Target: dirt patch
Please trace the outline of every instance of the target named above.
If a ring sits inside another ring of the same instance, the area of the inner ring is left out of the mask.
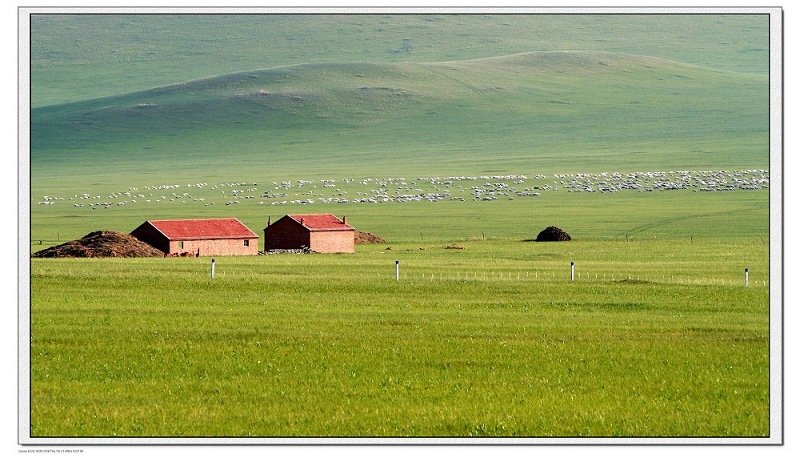
[[[537,242],[569,241],[572,239],[566,232],[559,228],[554,226],[550,226],[540,232],[535,240]]]
[[[368,232],[356,231],[355,236],[355,244],[360,244],[385,243],[385,240],[379,237],[374,234]]]
[[[165,253],[138,239],[128,234],[112,231],[97,231],[88,234],[82,238],[36,252],[31,256],[39,258],[89,258],[112,257],[164,257]]]

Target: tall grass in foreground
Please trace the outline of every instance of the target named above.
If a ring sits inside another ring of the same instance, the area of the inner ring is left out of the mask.
[[[687,276],[715,269],[728,254],[715,242],[694,242],[692,256],[679,247],[669,252],[666,242],[555,244],[541,244],[474,242],[461,251],[398,245],[391,253],[374,246],[361,247],[356,255],[267,256],[218,260],[216,279],[209,278],[209,259],[101,260],[32,260],[31,313],[31,437],[326,437],[335,436],[402,437],[406,436],[637,437],[689,436],[758,437],[769,436],[769,290],[762,286],[681,284],[611,279],[569,282],[564,265],[575,248],[608,261],[621,270],[640,268],[662,278],[682,269]],[[559,277],[525,281],[505,277],[393,280],[395,259],[404,269],[431,272],[469,267],[478,273],[533,267]],[[758,244],[734,242],[730,250],[750,258],[753,271],[767,270],[766,250]],[[669,253],[673,260],[665,264],[658,260]],[[635,249],[639,262],[625,257]]]

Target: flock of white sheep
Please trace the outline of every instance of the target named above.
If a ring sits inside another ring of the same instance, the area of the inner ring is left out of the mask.
[[[383,178],[300,180],[262,183],[242,182],[172,184],[129,187],[124,191],[102,194],[85,192],[65,197],[43,196],[38,202],[39,206],[66,203],[78,208],[103,209],[133,205],[177,204],[232,205],[248,202],[265,205],[361,204],[452,201],[494,201],[500,199],[537,198],[552,192],[602,193],[687,191],[694,192],[720,192],[749,191],[769,188],[769,174],[767,170],[744,170],[732,171],[709,170],[705,171],[666,171],[557,174],[528,177],[523,175],[497,175],[401,178]]]

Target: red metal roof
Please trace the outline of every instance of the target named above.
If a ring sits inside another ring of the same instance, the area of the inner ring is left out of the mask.
[[[345,231],[354,230],[356,229],[346,223],[346,218],[343,220],[331,214],[302,214],[298,215],[286,215],[290,218],[298,222],[311,231]]]
[[[151,224],[154,228],[171,240],[225,239],[254,238],[259,238],[256,234],[235,218],[221,218],[219,219],[200,219],[178,220],[148,220],[147,223]]]

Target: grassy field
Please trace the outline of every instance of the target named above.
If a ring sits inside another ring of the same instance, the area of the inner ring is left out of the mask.
[[[569,193],[562,189],[558,191],[542,191],[542,196],[510,199],[502,197],[493,201],[473,200],[468,197],[464,201],[361,203],[327,203],[270,205],[276,199],[240,199],[237,205],[225,205],[225,198],[217,191],[216,205],[210,205],[211,199],[198,202],[186,199],[130,203],[125,196],[109,207],[90,207],[92,200],[84,207],[75,207],[73,201],[60,201],[52,205],[37,205],[31,219],[31,250],[35,251],[78,238],[96,230],[111,230],[129,233],[147,219],[236,217],[261,236],[268,219],[276,220],[285,214],[320,213],[330,212],[347,218],[358,230],[374,233],[390,243],[439,243],[472,240],[504,240],[515,241],[535,239],[540,230],[552,225],[562,228],[577,240],[690,240],[694,238],[738,238],[765,242],[769,240],[769,190],[704,193],[687,190],[648,192],[625,191],[616,193]],[[370,188],[357,185],[348,195],[365,198],[356,194]],[[299,192],[293,199],[308,197]]]
[[[761,243],[710,240],[697,242],[581,242],[561,244],[470,242],[461,250],[401,244],[389,253],[376,246],[360,246],[356,255],[284,255],[219,259],[214,280],[210,279],[208,259],[106,260],[34,260],[32,265],[31,436],[98,437],[352,437],[474,437],[764,437],[769,435],[768,295],[766,251]],[[750,287],[744,288],[740,260],[746,257],[753,272]],[[570,283],[569,262],[577,259],[579,277]],[[401,261],[401,281],[395,281],[394,260]]]
[[[553,193],[532,203],[521,201],[360,204],[351,206],[349,222],[389,238],[386,244],[359,246],[355,255],[280,255],[217,259],[214,280],[210,278],[209,259],[31,259],[31,435],[38,437],[723,437],[769,437],[769,268],[767,228],[767,190],[708,193],[685,191],[603,194]],[[97,210],[53,206],[52,219],[35,220],[36,235],[55,230],[80,233],[96,220],[59,215],[59,211],[105,213],[106,225],[132,226],[148,214],[129,206]],[[568,228],[576,240],[566,243],[529,243],[546,220]],[[241,204],[235,212],[261,221],[263,206]],[[162,210],[166,216],[178,205],[208,210],[201,204],[171,204]],[[400,282],[396,281],[395,262],[400,262]],[[744,287],[744,269],[749,269],[748,286]]]
[[[30,231],[31,253],[102,229],[129,232],[149,218],[237,217],[257,233],[284,214],[332,212],[387,242],[361,246],[351,255],[283,255],[219,258],[211,280],[208,258],[122,259],[30,259],[30,433],[33,438],[298,437],[623,437],[770,438],[770,277],[768,16],[761,15],[332,15],[281,16],[41,15],[31,21]],[[570,243],[532,243],[539,231],[554,224],[574,237]]]

